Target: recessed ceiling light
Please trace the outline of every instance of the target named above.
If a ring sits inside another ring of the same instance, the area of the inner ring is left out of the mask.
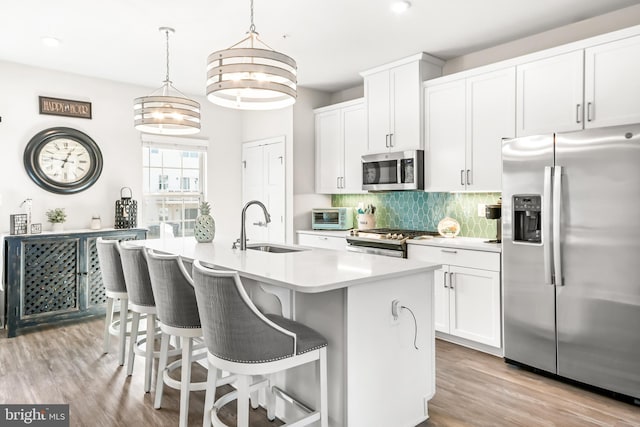
[[[397,14],[401,14],[407,10],[411,7],[411,3],[409,1],[403,0],[399,0],[401,1],[393,1],[390,6],[392,11]]]
[[[44,45],[50,47],[55,47],[59,46],[60,42],[60,40],[56,38],[46,36],[48,37],[42,37],[41,40]]]

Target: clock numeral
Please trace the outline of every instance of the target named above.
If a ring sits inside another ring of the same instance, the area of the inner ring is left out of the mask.
[[[81,167],[78,167],[78,168],[81,172],[85,172],[85,169]]]
[[[89,162],[86,160],[78,160],[80,161],[78,162],[83,164]]]

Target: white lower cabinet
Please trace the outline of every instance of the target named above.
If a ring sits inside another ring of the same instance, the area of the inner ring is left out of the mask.
[[[435,293],[434,308],[435,330],[456,337],[497,348],[501,348],[501,297],[500,274],[500,253],[438,247],[411,245],[408,252],[408,258],[431,262],[442,263],[443,267],[434,273],[434,287]]]
[[[298,244],[304,246],[327,249],[338,250],[346,251],[347,243],[345,237],[341,236],[334,236],[314,234],[309,234],[298,232]]]

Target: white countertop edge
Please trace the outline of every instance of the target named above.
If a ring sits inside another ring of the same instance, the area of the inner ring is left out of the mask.
[[[417,240],[413,239],[407,240],[407,244],[412,244],[430,246],[444,247],[475,250],[501,253],[501,244],[497,243],[487,243],[490,238],[461,237],[447,238],[441,238],[437,237],[431,239]],[[349,230],[297,230],[296,233],[303,234],[315,235],[333,237],[347,237],[349,234]]]
[[[350,230],[297,230],[296,233],[301,234],[317,235],[321,236],[334,237],[346,237],[350,234]]]
[[[437,238],[418,240],[411,239],[407,241],[407,244],[412,245],[432,246],[473,250],[491,252],[501,253],[501,243],[487,243],[488,238],[456,237],[454,238]]]

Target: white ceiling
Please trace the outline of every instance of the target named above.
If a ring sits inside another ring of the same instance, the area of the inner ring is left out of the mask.
[[[640,0],[411,0],[413,6],[404,15],[393,15],[389,9],[390,0],[254,0],[254,21],[261,38],[274,49],[292,56],[298,63],[298,85],[333,92],[361,84],[358,72],[420,52],[426,52],[446,60],[465,54],[640,3]],[[167,25],[177,30],[170,40],[170,76],[175,86],[189,95],[205,95],[206,57],[213,51],[226,48],[241,40],[249,26],[249,0],[109,0],[100,2],[88,0],[15,0],[3,2],[0,13],[0,60],[15,62],[158,88],[165,76],[165,38],[157,29]],[[54,49],[41,44],[42,36],[52,36],[61,40],[62,44]]]

